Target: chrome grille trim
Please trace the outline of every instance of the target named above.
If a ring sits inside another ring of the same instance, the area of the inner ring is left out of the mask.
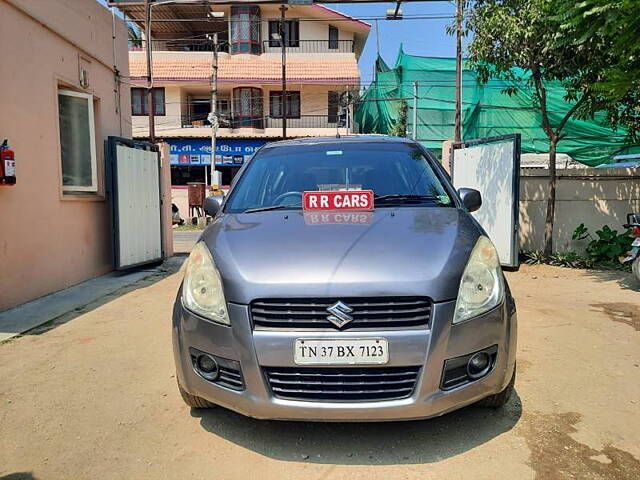
[[[368,328],[387,329],[408,327],[429,326],[432,308],[432,301],[426,297],[350,297],[340,298],[332,297],[330,298],[300,298],[260,299],[252,301],[250,305],[250,313],[254,328],[261,329],[324,329],[335,330],[334,326],[327,320],[328,313],[326,309],[340,300],[354,310],[349,315],[353,317],[352,321],[340,329],[347,330]]]
[[[419,366],[408,366],[404,367],[369,367],[365,368],[347,367],[263,367],[264,372],[272,392],[278,398],[294,400],[317,401],[340,401],[344,402],[365,401],[385,401],[406,398],[413,393],[420,368]]]

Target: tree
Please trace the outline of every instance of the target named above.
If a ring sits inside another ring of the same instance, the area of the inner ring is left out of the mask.
[[[406,100],[401,100],[398,115],[398,119],[394,125],[391,131],[391,135],[399,137],[406,137],[408,116],[408,106]]]
[[[550,256],[553,252],[553,228],[555,215],[556,181],[556,156],[558,144],[563,139],[563,130],[567,123],[591,98],[591,86],[595,80],[595,65],[602,60],[594,50],[580,49],[557,41],[556,25],[551,19],[553,15],[553,0],[476,0],[468,14],[465,24],[465,32],[473,31],[473,38],[469,46],[469,64],[476,71],[479,82],[486,83],[492,78],[510,81],[513,87],[505,89],[506,94],[517,95],[517,85],[531,87],[534,99],[534,106],[540,111],[541,125],[549,141],[549,191],[544,238],[544,253]],[[567,100],[573,102],[566,112],[549,112],[546,83],[559,80],[567,90]]]
[[[593,86],[594,94],[591,103],[582,110],[583,116],[589,116],[600,110],[606,111],[609,122],[614,127],[623,126],[628,130],[631,141],[637,141],[640,137],[640,38],[637,33],[640,29],[640,0],[582,0],[578,3],[573,0],[554,0],[553,8],[556,12],[554,20],[558,25],[557,41],[578,49],[597,50],[606,54],[607,58]]]

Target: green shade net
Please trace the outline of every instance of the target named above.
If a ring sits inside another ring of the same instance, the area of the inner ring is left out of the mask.
[[[413,56],[405,53],[401,45],[394,69],[388,67],[380,57],[376,62],[376,78],[364,93],[355,111],[355,119],[361,133],[373,133],[388,134],[396,123],[402,100],[406,101],[408,108],[407,128],[409,132],[413,132],[414,82],[417,82],[417,140],[427,148],[439,152],[443,141],[454,138],[455,112],[455,59]],[[475,72],[463,68],[462,137],[467,140],[517,133],[521,133],[522,153],[548,153],[550,144],[542,127],[542,116],[534,104],[533,88],[525,84],[493,79],[483,86],[477,81]],[[604,114],[598,114],[594,119],[586,120],[570,119],[563,130],[565,138],[558,143],[558,152],[568,154],[572,159],[590,166],[613,162],[613,155],[640,152],[640,146],[629,146],[624,129],[613,130],[605,125]],[[559,82],[548,82],[547,87],[549,117],[552,125],[557,125],[573,104],[564,100],[565,90]],[[516,94],[510,95],[503,92],[507,87],[516,87]],[[517,71],[521,78],[527,74]]]

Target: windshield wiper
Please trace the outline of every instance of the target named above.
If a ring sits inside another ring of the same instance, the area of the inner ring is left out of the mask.
[[[434,196],[427,195],[409,194],[392,194],[388,195],[374,196],[374,202],[378,202],[397,201],[400,203],[420,203],[424,201],[434,201],[439,204],[443,204],[442,198]]]
[[[245,210],[241,213],[250,213],[266,211],[285,209],[294,208],[298,209],[301,208],[299,205],[271,205],[273,206],[269,206],[252,208]]]

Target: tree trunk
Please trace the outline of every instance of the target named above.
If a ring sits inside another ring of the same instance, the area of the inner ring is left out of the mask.
[[[548,257],[553,254],[553,232],[555,213],[556,185],[556,157],[558,137],[555,135],[550,139],[549,162],[549,195],[547,203],[547,208],[545,228],[544,239],[544,255]]]

